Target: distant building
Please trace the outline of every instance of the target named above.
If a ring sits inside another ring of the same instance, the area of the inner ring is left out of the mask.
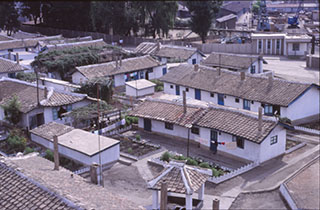
[[[236,28],[237,16],[234,14],[231,14],[224,16],[217,19],[216,20],[216,28],[229,29],[234,29]]]
[[[268,13],[269,12],[273,12],[288,13],[293,13],[297,12],[297,11],[299,7],[299,3],[280,3],[276,2],[271,4],[271,3],[266,5]],[[319,4],[315,3],[302,3],[302,9],[305,11],[310,11],[319,10]]]
[[[218,17],[221,17],[226,16],[232,14],[237,15],[235,16],[239,17],[243,14],[251,10],[252,4],[254,2],[250,1],[229,1],[227,2],[221,6],[218,15]]]

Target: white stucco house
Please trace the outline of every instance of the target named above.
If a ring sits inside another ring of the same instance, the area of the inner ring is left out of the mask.
[[[84,66],[76,67],[76,71],[72,75],[72,82],[76,84],[80,84],[85,82],[89,79],[92,79],[98,77],[104,77],[113,79],[115,87],[120,86],[124,86],[125,82],[133,80],[142,79],[150,80],[159,78],[167,73],[167,68],[166,64],[160,64],[160,62],[154,59],[149,55],[144,56],[136,57],[105,63]]]
[[[126,95],[129,96],[137,97],[141,97],[154,94],[156,84],[147,80],[143,79],[138,79],[140,80],[130,81],[125,83],[126,85]]]
[[[84,94],[73,93],[65,91],[55,90],[52,88],[47,88],[39,84],[39,99],[37,96],[37,88],[36,84],[33,84],[19,80],[4,77],[0,79],[0,104],[3,105],[7,104],[14,96],[16,96],[20,105],[21,119],[18,125],[19,126],[28,130],[32,129],[36,127],[53,121],[64,124],[68,123],[62,114],[75,108],[86,106],[95,101],[91,98]],[[0,120],[5,120],[6,114],[0,106]]]
[[[191,64],[199,64],[205,55],[201,52],[195,48],[189,47],[170,45],[163,45],[159,42],[155,43],[149,42],[144,42],[140,44],[135,48],[134,53],[141,55],[145,55],[147,54],[152,55],[158,58],[158,60],[162,63],[178,63],[185,62]]]
[[[263,73],[263,60],[262,56],[253,55],[237,54],[226,53],[222,53],[212,52],[206,59],[201,62],[201,64],[211,67],[219,67],[224,69],[228,69],[234,71],[242,71],[247,73],[256,74]]]
[[[171,68],[169,73],[159,79],[164,82],[164,92],[168,94],[178,95],[182,95],[182,91],[186,91],[187,97],[212,103],[257,112],[260,106],[264,107],[264,115],[279,115],[282,117],[286,117],[293,121],[317,115],[319,115],[320,91],[319,86],[315,84],[302,83],[273,78],[272,73],[269,77],[228,71],[229,70],[220,70],[220,75],[218,70],[206,66],[198,65],[181,64],[181,65]]]
[[[212,150],[217,150],[237,157],[256,162],[261,163],[284,153],[286,142],[286,131],[283,124],[279,122],[273,117],[259,115],[254,112],[246,111],[214,105],[208,107],[202,106],[198,106],[187,104],[185,113],[182,103],[157,100],[147,99],[131,111],[129,115],[134,116],[139,118],[138,127],[147,131],[169,136],[179,139],[189,139],[200,144],[203,147]],[[226,145],[230,143],[235,145],[235,149],[229,149]],[[219,145],[215,142],[224,142],[225,145]]]
[[[100,151],[99,148],[99,141],[97,135],[80,129],[76,129],[70,126],[65,125],[53,122],[45,124],[31,130],[31,140],[36,143],[48,149],[53,150],[54,149],[53,138],[55,134],[58,138],[58,148],[59,154],[63,156],[73,160],[86,166],[90,166],[94,163],[99,163],[99,154],[101,158],[101,165],[110,167],[118,161],[120,154],[120,145],[119,141],[105,136],[100,136]]]
[[[0,78],[4,77],[15,78],[18,73],[21,72],[25,72],[29,70],[25,67],[21,65],[20,65],[19,61],[14,61],[3,58],[0,57]]]
[[[81,87],[80,85],[76,85],[63,80],[61,80],[45,77],[39,77],[39,84],[48,88],[54,88],[56,90],[72,92],[76,89]]]

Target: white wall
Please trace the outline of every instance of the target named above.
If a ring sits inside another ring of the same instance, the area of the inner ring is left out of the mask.
[[[91,157],[82,153],[68,148],[60,144],[58,144],[59,155],[60,154],[74,160],[80,162],[85,165],[90,165],[94,162],[99,164],[99,154],[97,154]],[[120,148],[118,143],[117,145],[116,145],[101,152],[101,164],[107,164],[111,162],[117,161],[119,158],[120,152]],[[53,142],[43,138],[31,133],[31,140],[49,149],[53,150]],[[58,136],[58,140],[59,142],[59,138]]]
[[[305,51],[307,51],[307,43],[299,43],[299,51],[293,51],[293,43],[288,43],[288,55],[294,56],[296,55],[301,56],[305,55]]]
[[[72,83],[76,84],[80,84],[85,82],[86,80],[87,82],[87,78],[79,72],[77,71],[73,73],[72,76]]]
[[[71,92],[75,89],[76,88],[74,88],[70,86],[59,84],[49,81],[41,80],[39,80],[39,84],[40,83],[47,87],[52,87],[56,90]]]
[[[168,71],[168,69],[166,64],[159,66],[153,68],[153,72],[151,73],[149,73],[149,80],[153,79],[157,79],[163,76],[162,68],[163,70],[163,68],[167,68],[167,73]]]
[[[257,60],[251,65],[255,66],[255,74],[259,73],[263,73],[263,62],[261,58],[261,61]],[[250,66],[247,71],[247,73],[249,73],[250,75],[251,71],[251,66]],[[259,67],[259,63],[260,61],[260,65]]]
[[[187,61],[188,64],[192,64],[192,60],[195,59],[196,59],[196,64],[200,64],[200,61],[203,59],[201,55],[197,52],[193,54]]]
[[[295,101],[287,107],[281,107],[281,116],[285,116],[292,120],[296,120],[299,119],[318,114],[320,113],[320,99],[319,94],[320,96],[320,91],[317,87],[313,87],[307,91]]]
[[[154,94],[155,90],[155,86],[146,88],[136,91],[136,89],[128,85],[126,85],[126,95],[128,96],[132,96],[134,97],[139,96],[137,97],[142,96]]]

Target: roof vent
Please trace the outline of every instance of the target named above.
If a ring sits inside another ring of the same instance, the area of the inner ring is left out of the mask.
[[[240,76],[242,82],[243,81],[245,80],[245,72],[240,72]]]
[[[199,65],[198,64],[194,64],[194,71],[198,72],[199,70]]]

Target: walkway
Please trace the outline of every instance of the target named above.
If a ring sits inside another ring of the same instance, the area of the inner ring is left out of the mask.
[[[209,150],[204,148],[199,148],[197,144],[193,143],[192,144],[190,140],[190,145],[189,149],[190,153],[190,156],[194,157],[198,157],[204,160],[209,162],[213,162],[219,165],[233,170],[245,165],[251,161],[241,160],[238,158],[232,156],[225,153],[219,152],[215,155]],[[153,133],[149,133],[139,130],[135,131],[130,131],[123,133],[123,135],[132,136],[139,134],[141,138],[155,144],[158,144],[165,148],[169,151],[173,151],[177,152],[186,156],[187,154],[187,142],[185,141],[159,135]]]

